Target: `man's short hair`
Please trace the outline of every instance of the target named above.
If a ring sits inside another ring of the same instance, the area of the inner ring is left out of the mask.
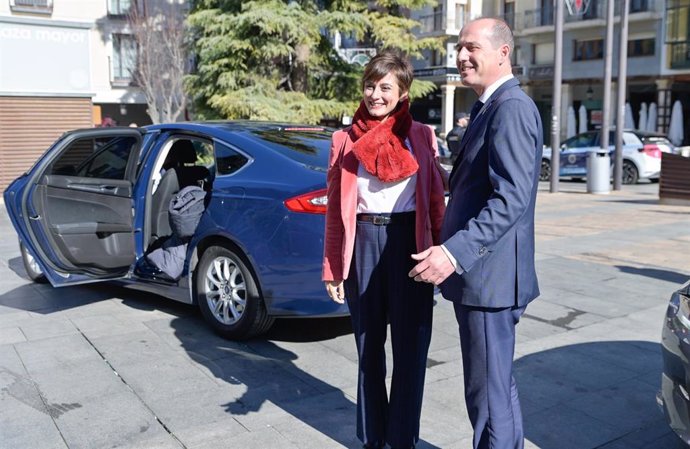
[[[464,118],[468,118],[468,114],[464,112],[457,112],[454,117],[456,122]]]

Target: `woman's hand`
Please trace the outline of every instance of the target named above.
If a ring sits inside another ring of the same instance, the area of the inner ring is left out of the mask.
[[[327,292],[330,298],[335,302],[341,304],[345,303],[344,285],[343,281],[326,281],[325,284]]]

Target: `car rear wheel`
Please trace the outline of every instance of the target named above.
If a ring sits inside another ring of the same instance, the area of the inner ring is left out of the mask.
[[[627,161],[623,161],[622,172],[622,183],[627,185],[632,184],[636,184],[639,178],[639,174],[637,169],[633,162]]]
[[[268,315],[255,278],[240,254],[223,246],[211,246],[204,252],[198,265],[195,278],[198,305],[206,321],[223,337],[231,339],[245,339],[262,333],[268,330],[273,323],[274,319]]]
[[[551,174],[551,168],[550,161],[542,158],[541,165],[539,181],[546,181],[550,180]]]
[[[35,259],[26,249],[24,245],[20,241],[19,245],[23,264],[26,272],[28,276],[33,282],[40,283],[47,283],[47,279],[40,267],[37,263]]]

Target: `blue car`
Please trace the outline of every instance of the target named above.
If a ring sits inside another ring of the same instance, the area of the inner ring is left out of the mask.
[[[29,171],[11,183],[4,194],[5,205],[19,237],[21,253],[28,275],[36,282],[48,281],[55,287],[118,279],[127,285],[198,306],[207,322],[220,334],[230,339],[244,339],[267,331],[276,317],[339,316],[348,314],[347,308],[330,300],[320,279],[326,204],[326,172],[332,130],[308,126],[250,121],[164,124],[140,128],[104,128],[69,131],[53,144]],[[172,203],[180,204],[186,192],[194,190],[203,201],[198,201],[198,223],[191,236],[179,237],[171,225]]]

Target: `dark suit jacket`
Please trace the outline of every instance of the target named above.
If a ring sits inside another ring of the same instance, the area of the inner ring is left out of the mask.
[[[534,213],[543,142],[541,120],[535,104],[520,88],[517,79],[510,79],[498,88],[487,101],[481,112],[468,127],[459,156],[454,165],[449,182],[450,197],[441,232],[441,240],[465,272],[461,275],[454,273],[439,286],[445,298],[470,306],[499,308],[525,305],[539,295],[539,291],[534,262]]]

